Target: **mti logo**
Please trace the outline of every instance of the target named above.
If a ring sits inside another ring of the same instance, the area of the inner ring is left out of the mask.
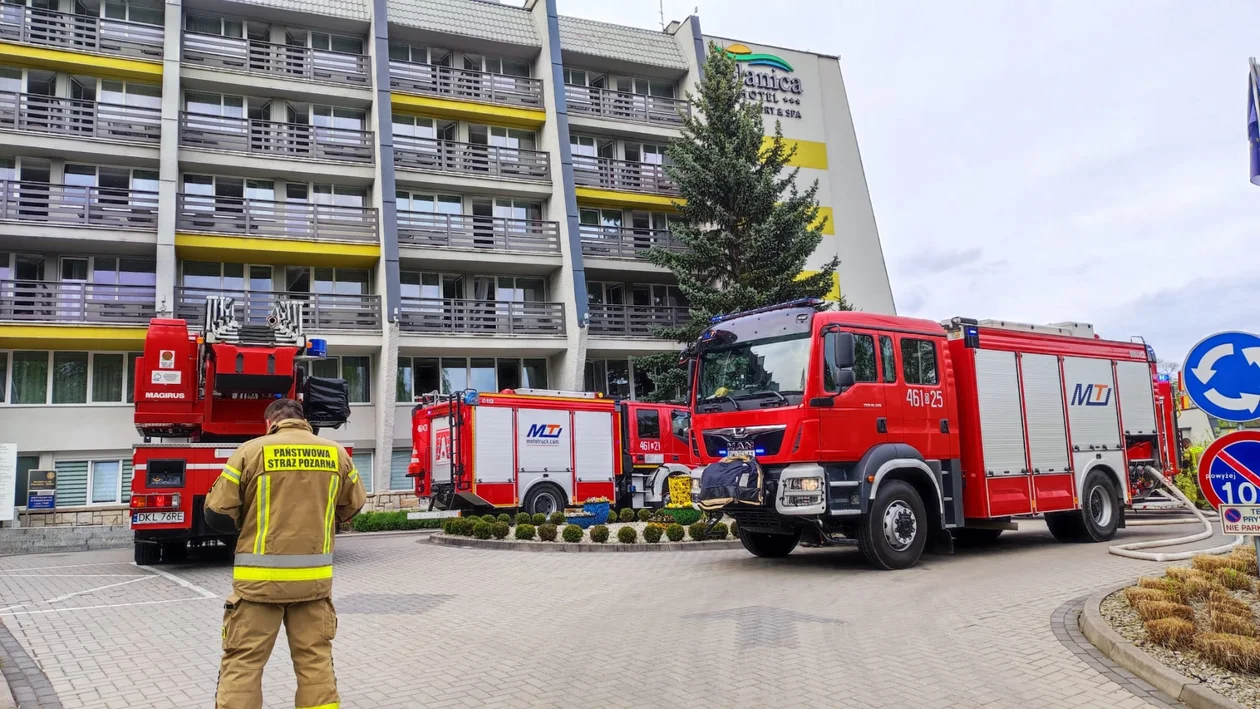
[[[1077,383],[1074,389],[1071,400],[1071,405],[1096,406],[1107,407],[1110,402],[1112,391],[1112,386],[1108,384],[1081,384]]]
[[[562,426],[558,424],[532,424],[529,428],[526,434],[527,438],[552,439],[559,439],[562,432]]]

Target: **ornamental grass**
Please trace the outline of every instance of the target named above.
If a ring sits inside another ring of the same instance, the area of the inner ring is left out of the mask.
[[[1194,611],[1190,606],[1169,601],[1140,601],[1134,605],[1134,609],[1143,620],[1148,621],[1157,619],[1177,617],[1190,621],[1194,621]]]
[[[1178,649],[1188,647],[1192,645],[1196,630],[1193,622],[1180,618],[1161,618],[1145,622],[1145,630],[1150,641],[1162,646],[1172,649]]]
[[[1210,632],[1198,634],[1194,641],[1194,648],[1213,664],[1228,670],[1239,672],[1260,672],[1260,642],[1254,638],[1222,633]]]
[[[1130,606],[1134,606],[1137,602],[1144,601],[1164,601],[1168,600],[1168,596],[1163,590],[1133,586],[1124,589],[1123,593]]]
[[[1209,611],[1209,627],[1212,632],[1250,637],[1254,637],[1258,634],[1254,620],[1250,617],[1235,614],[1218,608],[1215,612]]]

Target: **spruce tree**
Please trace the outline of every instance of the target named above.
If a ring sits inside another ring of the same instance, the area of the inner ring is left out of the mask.
[[[654,329],[654,337],[678,342],[680,348],[696,341],[711,317],[806,297],[825,297],[832,289],[839,258],[834,258],[810,276],[801,276],[807,260],[822,241],[822,224],[818,222],[817,181],[801,192],[795,185],[799,169],[787,169],[796,149],[786,146],[778,120],[770,140],[764,140],[763,103],[743,97],[741,75],[733,58],[714,43],[710,43],[698,94],[688,96],[696,112],[683,123],[680,137],[669,144],[667,173],[678,186],[684,201],[670,221],[670,231],[683,248],[677,252],[654,246],[646,258],[672,272],[690,305],[690,321],[682,325]],[[678,366],[676,351],[635,358],[635,368],[646,370],[656,389],[648,398],[659,400],[678,399],[685,395],[686,370]],[[842,298],[837,307],[848,309]]]

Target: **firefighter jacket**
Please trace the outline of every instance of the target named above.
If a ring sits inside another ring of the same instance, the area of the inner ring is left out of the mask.
[[[206,498],[207,519],[230,517],[239,531],[233,573],[235,593],[245,600],[264,603],[291,603],[331,597],[335,526],[352,518],[366,502],[364,486],[347,451],[337,443],[314,435],[307,421],[292,418],[273,425],[268,435],[243,443],[230,458]]]

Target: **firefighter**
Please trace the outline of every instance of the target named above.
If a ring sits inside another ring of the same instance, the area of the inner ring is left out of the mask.
[[[222,630],[223,651],[215,705],[221,709],[261,709],[263,672],[283,621],[297,678],[296,708],[336,709],[339,705],[332,659],[332,641],[338,624],[331,600],[333,548],[336,525],[353,517],[366,501],[365,489],[347,451],[340,444],[314,435],[298,402],[280,398],[269,405],[264,413],[268,434],[242,444],[231,457],[206,497],[205,516],[207,523],[226,534],[239,534],[233,570],[233,592],[226,600]]]

